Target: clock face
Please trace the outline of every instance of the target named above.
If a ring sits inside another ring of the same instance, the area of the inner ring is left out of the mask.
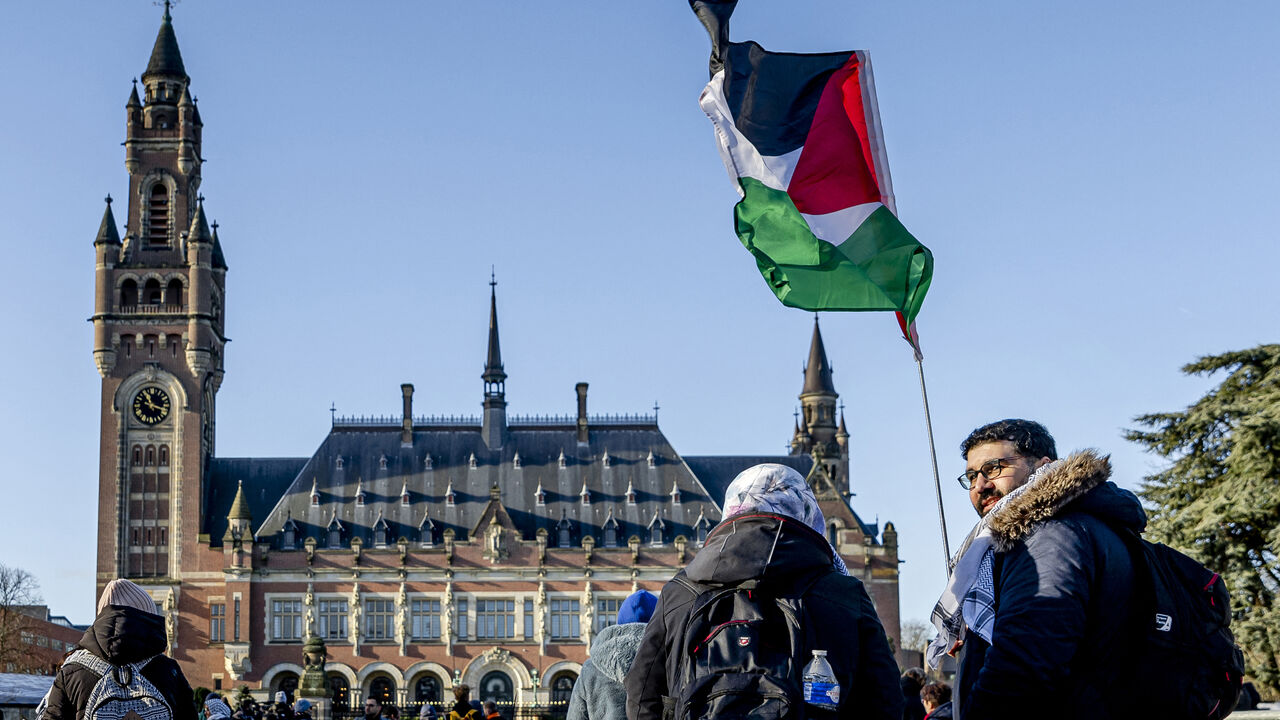
[[[132,407],[134,416],[141,422],[147,425],[154,425],[160,423],[168,417],[171,405],[169,396],[160,388],[152,387],[147,387],[138,392],[133,401]]]

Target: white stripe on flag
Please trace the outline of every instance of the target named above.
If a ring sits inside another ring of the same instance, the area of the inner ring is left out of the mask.
[[[745,177],[756,179],[771,188],[783,191],[787,189],[801,152],[800,148],[781,156],[763,156],[745,136],[737,129],[723,92],[724,73],[721,69],[710,81],[700,95],[699,104],[712,122],[717,138],[717,144],[723,161],[732,181],[742,194],[738,178]]]
[[[874,211],[883,206],[879,201],[852,206],[835,212],[815,215],[801,213],[815,236],[834,245],[838,245],[848,239],[857,229]]]
[[[869,51],[856,51],[861,68],[860,87],[862,96],[864,116],[867,125],[875,172],[884,204],[896,216],[896,206],[879,112]]]

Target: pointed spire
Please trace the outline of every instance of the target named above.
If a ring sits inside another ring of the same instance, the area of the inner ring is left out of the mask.
[[[179,108],[185,108],[194,110],[194,104],[188,88],[184,87],[178,105]]]
[[[137,89],[137,80],[135,77],[130,96],[126,106],[127,109],[140,108],[142,105]]]
[[[489,325],[488,350],[485,368],[482,378],[486,383],[502,383],[506,378],[501,358],[498,325],[496,307],[496,278],[491,274],[491,303]],[[497,392],[502,392],[500,387]]]
[[[218,236],[218,230],[219,224],[215,221],[211,224],[212,234],[211,233],[213,247],[212,252],[212,264],[215,269],[227,270],[227,266],[224,254]]]
[[[102,221],[94,244],[107,244],[120,245],[121,241],[119,235],[111,208],[112,198],[108,194],[105,199],[106,207]]]
[[[627,504],[636,504],[636,493],[633,484],[633,478],[629,477],[628,485],[625,491],[625,496]]]
[[[198,199],[195,213],[192,220],[187,239],[191,242],[212,242],[212,234],[203,209],[203,197],[201,194]]]
[[[832,377],[832,372],[827,357],[816,314],[813,321],[815,321],[808,362],[805,368],[805,379],[801,395],[814,394],[836,395]]]
[[[358,478],[356,491],[355,494],[355,501],[357,505],[364,505],[365,501],[365,494],[362,483],[362,478]]]
[[[243,488],[243,481],[241,480],[238,484],[237,492],[234,499],[227,517],[228,520],[241,520],[252,521],[252,516],[249,509],[247,500],[245,498]]]
[[[837,440],[842,439],[846,440],[850,437],[847,429],[843,412],[844,408],[843,402],[840,406],[840,420],[836,436]]]
[[[172,18],[170,12],[170,2],[166,0],[164,13],[161,26],[146,70],[143,74],[143,82],[147,81],[148,77],[159,76],[179,78],[185,81],[189,79],[186,73],[172,23]]]

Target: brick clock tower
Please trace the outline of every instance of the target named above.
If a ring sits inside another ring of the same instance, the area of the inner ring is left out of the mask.
[[[97,591],[112,578],[127,577],[152,586],[153,598],[174,603],[183,565],[195,571],[197,540],[209,461],[214,451],[215,396],[223,376],[225,285],[226,265],[214,226],[209,227],[200,193],[202,123],[189,84],[166,3],[163,21],[142,80],[143,98],[136,83],[126,105],[125,164],[130,178],[123,240],[118,231],[110,197],[94,244],[96,264],[93,359],[102,378]]]

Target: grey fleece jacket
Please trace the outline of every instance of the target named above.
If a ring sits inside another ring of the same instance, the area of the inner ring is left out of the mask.
[[[565,720],[626,720],[626,694],[623,681],[635,657],[646,627],[646,623],[626,623],[605,628],[592,641],[589,659],[583,665],[581,674],[574,686]]]

